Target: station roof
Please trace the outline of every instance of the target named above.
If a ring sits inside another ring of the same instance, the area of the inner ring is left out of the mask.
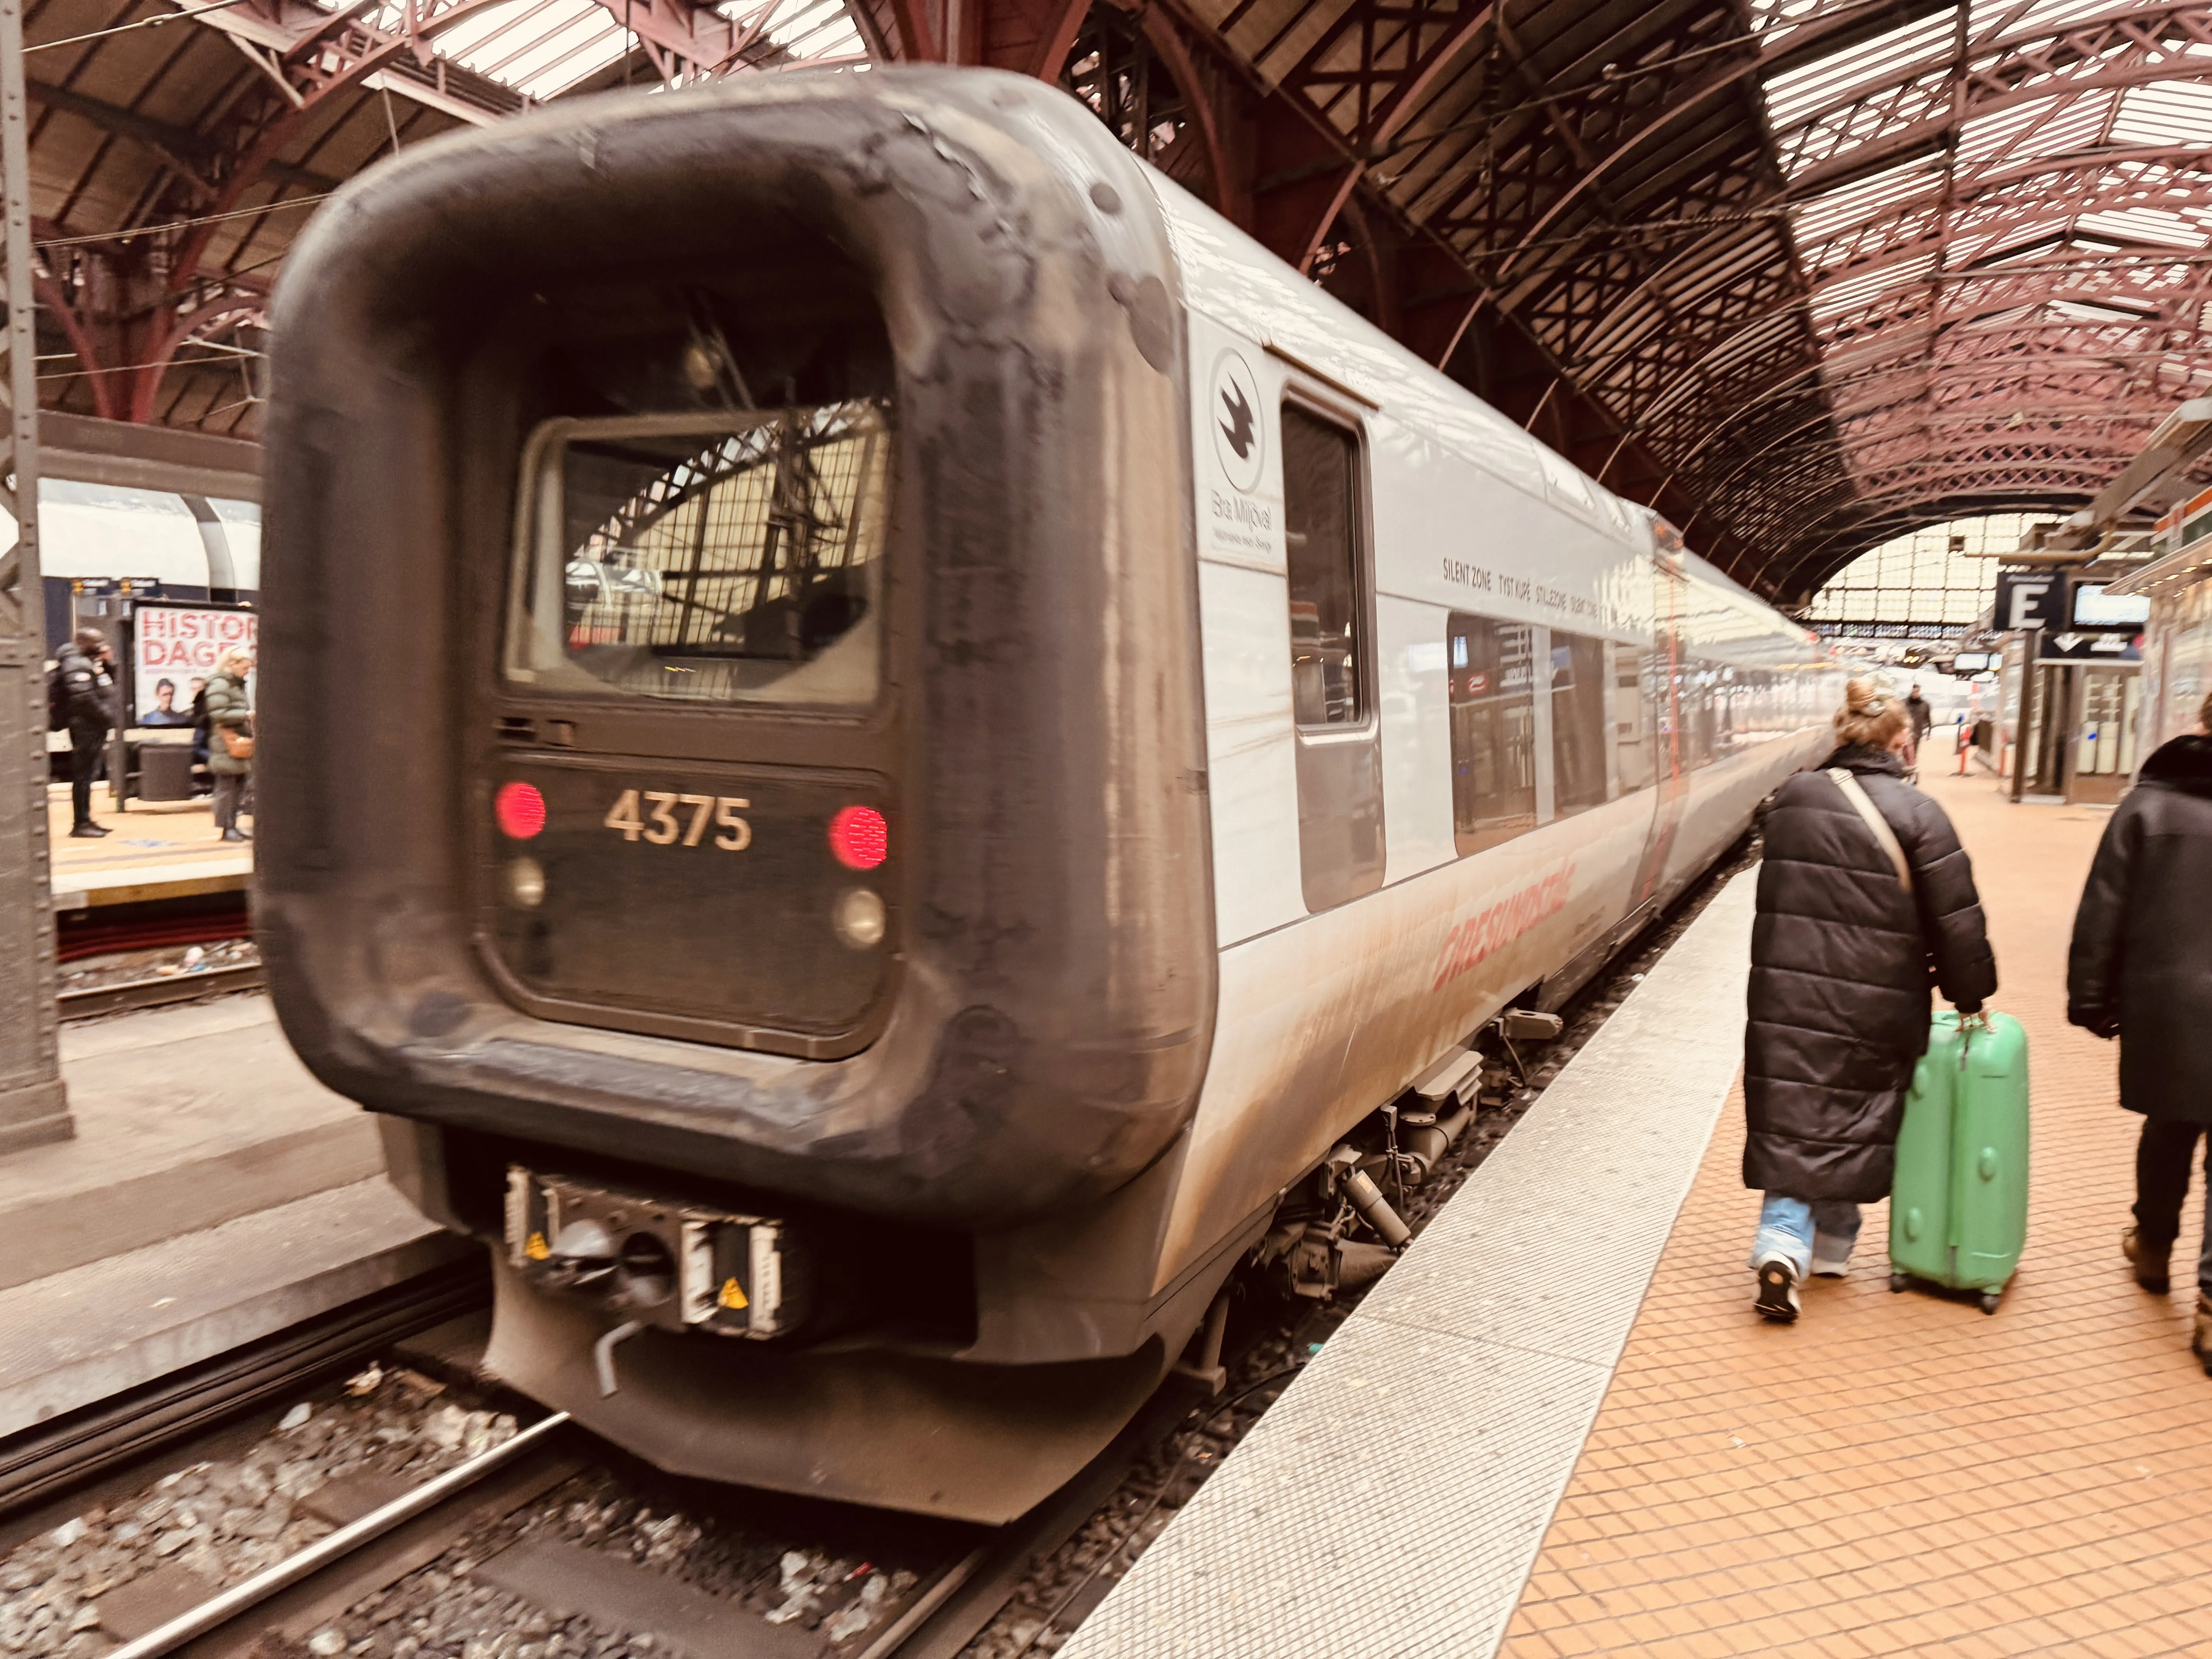
[[[1139,0],[1124,10],[1170,45],[1191,118],[1263,127],[1287,112],[1349,171],[1328,216],[1349,202],[1448,270],[1398,307],[1447,321],[1421,349],[1449,366],[1477,319],[1518,331],[1583,416],[1579,459],[1603,481],[1662,505],[1735,576],[1784,601],[1804,598],[1855,554],[1911,527],[1986,510],[2073,511],[2122,471],[2177,404],[2206,391],[2205,283],[2212,270],[2212,6],[2193,0]],[[273,273],[315,200],[398,144],[579,91],[824,62],[933,55],[929,21],[968,6],[971,39],[1031,29],[1041,68],[1059,74],[1085,12],[1079,1],[911,0],[197,0],[188,19],[173,0],[32,0],[27,8],[37,233],[46,250],[53,400],[75,411],[251,432],[254,330]],[[180,366],[163,376],[133,368],[166,340]],[[1248,179],[1247,204],[1296,169]],[[1333,218],[1316,242],[1278,249],[1313,265]],[[99,284],[121,283],[137,301],[100,300]]]

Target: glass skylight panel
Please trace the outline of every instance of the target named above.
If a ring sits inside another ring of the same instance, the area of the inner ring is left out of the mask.
[[[1880,544],[1847,564],[1817,592],[1807,613],[1812,621],[1972,623],[1990,604],[1995,586],[1996,560],[1975,556],[2014,550],[2033,519],[2027,514],[2008,514],[1948,522],[1922,528]],[[1964,544],[1953,551],[1954,538]]]
[[[1869,83],[1886,82],[1897,73],[1909,70],[1948,44],[1953,27],[1951,13],[1946,12],[1899,27],[1873,39],[1825,56],[1807,65],[1768,78],[1763,85],[1771,120],[1778,131],[1791,127]]]
[[[2112,126],[2110,139],[2115,144],[2154,146],[2203,146],[2212,136],[2212,84],[2166,81],[2132,89],[2124,96]]]
[[[2097,232],[2129,242],[2160,244],[2183,249],[2197,250],[2203,247],[2206,240],[2204,226],[2178,211],[2144,207],[2083,215],[2079,222],[2084,231]]]
[[[1986,161],[1997,167],[2022,158],[2023,137],[2051,115],[2048,105],[2030,103],[1969,118],[1961,125],[1957,154],[1961,166],[1975,166]],[[2031,149],[2030,155],[2040,153]]]
[[[865,45],[843,0],[805,0],[805,3],[784,4],[764,32],[766,38],[796,58],[809,61],[860,59],[866,57]],[[726,0],[717,10],[734,21],[744,16],[745,9],[735,0]]]
[[[2012,39],[2063,27],[2072,23],[2110,15],[2115,9],[2111,0],[2040,0],[2016,10],[2011,6],[1990,3],[1992,0],[1979,0],[1973,9],[1977,29],[1985,31],[2001,19],[2006,23],[2004,38]]]
[[[1862,309],[1887,289],[1930,279],[1936,271],[1933,256],[1923,256],[1902,264],[1893,264],[1835,282],[1814,293],[1810,306],[1815,318],[1826,321]]]
[[[1917,197],[1929,194],[1940,181],[1923,157],[1808,198],[1791,210],[1791,224],[1802,251],[1810,256],[1815,246],[1832,234]]]
[[[456,60],[489,74],[532,97],[548,98],[627,56],[632,39],[613,13],[591,0],[552,0],[509,33],[491,36],[471,52],[455,54]]]

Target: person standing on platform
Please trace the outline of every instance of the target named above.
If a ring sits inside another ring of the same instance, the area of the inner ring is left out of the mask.
[[[1914,683],[1905,704],[1911,727],[1909,744],[1905,752],[1905,766],[1908,770],[1917,770],[1918,750],[1932,730],[1933,720],[1931,707],[1924,697],[1920,684]]]
[[[253,661],[251,653],[243,647],[234,647],[223,653],[204,690],[204,711],[210,735],[208,766],[215,778],[214,817],[222,841],[241,842],[250,839],[237,823],[252,769],[252,720],[247,682]]]
[[[2212,932],[2203,907],[2212,889],[2212,696],[2199,710],[2199,730],[2163,744],[2145,763],[2105,830],[2077,912],[2069,957],[2068,1018],[2102,1037],[2119,1037],[2120,1104],[2144,1116],[2136,1156],[2136,1224],[2123,1234],[2123,1251],[2142,1287],[2165,1295],[2197,1142],[2212,1123]],[[2212,1375],[2212,1210],[2208,1210],[2191,1346]],[[2212,1141],[2207,1141],[2208,1182],[2212,1182]]]
[[[112,657],[105,638],[96,629],[80,629],[58,654],[55,672],[71,745],[72,837],[101,838],[110,832],[94,820],[91,810],[92,781],[101,764],[116,717]]]
[[[1790,778],[1774,793],[1766,813],[1753,939],[1744,1085],[1747,1133],[1743,1182],[1765,1194],[1751,1255],[1759,1315],[1781,1323],[1798,1317],[1799,1285],[1807,1274],[1844,1277],[1860,1224],[1859,1206],[1889,1195],[1898,1138],[1914,1068],[1929,1038],[1932,981],[1963,1015],[1978,1012],[1996,988],[1996,972],[1968,859],[1943,811],[1903,776],[1911,728],[1905,703],[1872,678],[1853,678],[1833,725],[1838,746],[1818,769]],[[1881,838],[1830,769],[1844,770],[1888,832]],[[1908,889],[1889,849],[1893,845],[1911,874]]]

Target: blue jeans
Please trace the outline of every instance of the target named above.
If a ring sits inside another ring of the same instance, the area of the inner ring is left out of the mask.
[[[1765,1194],[1752,1253],[1752,1266],[1771,1253],[1784,1255],[1801,1280],[1807,1276],[1814,1255],[1826,1261],[1847,1259],[1863,1224],[1859,1205],[1842,1200],[1808,1201],[1774,1193]]]

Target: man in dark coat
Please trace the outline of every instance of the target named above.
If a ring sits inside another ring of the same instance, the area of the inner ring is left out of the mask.
[[[1816,770],[1797,775],[1778,789],[1766,815],[1753,944],[1746,1046],[1744,1183],[1766,1194],[1752,1261],[1759,1282],[1758,1312],[1780,1322],[1796,1317],[1798,1284],[1808,1271],[1840,1277],[1858,1229],[1858,1204],[1887,1197],[1911,1075],[1929,1040],[1934,985],[1963,1013],[1976,1013],[1996,989],[1996,971],[1969,861],[1942,808],[1904,779],[1903,751],[1911,732],[1903,702],[1871,680],[1853,680],[1846,708],[1835,722],[1841,746]],[[1907,890],[1887,847],[1827,772],[1830,767],[1847,770],[1887,825],[1911,872]]]
[[[1905,764],[1908,769],[1917,769],[1918,748],[1924,743],[1933,726],[1932,708],[1923,696],[1920,684],[1915,683],[1911,687],[1905,703],[1911,729],[1910,745],[1905,753]]]
[[[62,647],[55,662],[59,696],[64,708],[72,750],[71,792],[74,838],[99,838],[110,833],[94,820],[90,808],[92,781],[100,767],[115,719],[112,658],[103,635],[95,629],[82,629]]]
[[[2077,912],[2069,960],[2069,1020],[2104,1037],[2120,1037],[2120,1103],[2145,1117],[2137,1152],[2136,1225],[2124,1235],[2123,1249],[2143,1288],[2164,1295],[2197,1141],[2212,1122],[2212,933],[2203,906],[2212,890],[2212,697],[2200,711],[2200,731],[2163,744],[2148,760],[2106,827]],[[2201,1252],[2192,1347],[2212,1375],[2212,1212]],[[2212,1179],[2212,1143],[2208,1143],[2208,1179]]]

